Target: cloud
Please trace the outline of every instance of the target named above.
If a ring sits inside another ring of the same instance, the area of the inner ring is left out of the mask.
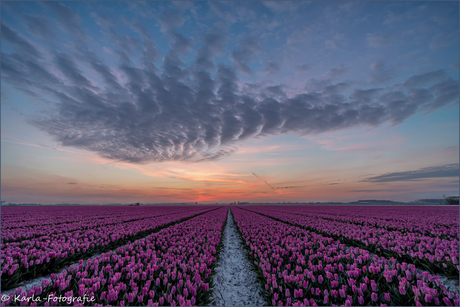
[[[347,192],[358,193],[377,193],[381,192],[385,193],[390,192],[400,192],[407,191],[409,190],[397,189],[383,189],[379,190],[351,190]]]
[[[326,49],[329,49],[338,50],[336,43],[332,40],[327,40],[326,39],[325,44]]]
[[[423,74],[417,75],[411,77],[405,81],[403,83],[404,86],[413,87],[425,86],[431,83],[438,82],[446,78],[446,74],[444,70],[441,69]]]
[[[49,25],[46,19],[42,16],[26,16],[26,18],[28,22],[28,27],[29,31],[37,37],[38,37],[44,40],[54,40],[55,38],[54,32],[53,28]]]
[[[178,12],[169,11],[164,14],[158,19],[161,25],[161,30],[165,32],[172,32],[183,26],[184,22],[185,22],[184,18],[180,15],[179,16]]]
[[[110,37],[114,44],[119,48],[118,52],[120,56],[124,61],[124,62],[129,63],[130,61],[127,55],[132,55],[138,48],[141,44],[141,41],[134,37],[122,34],[116,31],[116,25],[114,21],[116,19],[107,17],[104,14],[92,12],[90,15],[94,20],[102,29],[102,33],[106,36]],[[137,23],[128,22],[133,29],[140,34],[143,38],[145,47],[143,56],[145,56],[145,52],[148,47],[153,48],[150,46],[154,45],[153,40],[148,34],[148,32],[146,28]],[[150,55],[154,57],[154,61],[159,53],[153,54],[152,51]]]
[[[454,32],[444,33],[446,32],[440,32],[433,36],[429,46],[431,50],[432,49],[436,49],[446,47],[450,45],[456,41],[458,45],[458,30]]]
[[[36,48],[27,40],[19,35],[18,33],[10,28],[6,24],[2,23],[1,26],[2,38],[12,45],[16,51],[20,54],[24,54],[33,57],[39,57],[40,55]]]
[[[309,38],[312,36],[313,30],[312,31],[313,26],[309,25],[308,26],[304,26],[300,28],[295,30],[292,34],[288,36],[286,42],[288,46],[294,49],[299,50],[300,50],[300,46]]]
[[[86,36],[83,31],[80,27],[80,21],[79,17],[71,8],[64,4],[55,2],[43,1],[42,5],[52,10],[56,15],[63,29],[64,29],[71,35],[81,38],[81,39],[86,38]]]
[[[427,167],[412,171],[399,172],[389,173],[382,175],[367,178],[364,182],[376,182],[374,183],[389,182],[406,181],[415,180],[419,180],[431,178],[454,177],[458,177],[460,173],[459,172],[459,164],[457,163],[443,165],[431,167]]]
[[[186,38],[182,35],[178,33],[172,33],[171,35],[173,39],[173,41],[170,45],[172,49],[176,51],[179,54],[184,55],[189,51],[193,49],[191,44],[191,40]]]
[[[308,64],[305,64],[298,66],[296,70],[296,72],[301,73],[302,73],[306,72],[310,70],[310,66]]]
[[[370,82],[373,84],[380,84],[389,81],[394,78],[394,75],[392,70],[386,67],[386,64],[384,60],[378,60],[374,62],[370,65],[370,67],[371,71],[369,75]]]
[[[217,22],[209,32],[203,36],[202,41],[202,46],[196,53],[195,59],[195,63],[198,69],[210,70],[214,68],[213,58],[217,55],[221,54],[225,52],[223,47],[228,38],[225,32],[225,27],[222,22]]]
[[[83,76],[81,72],[73,61],[68,55],[63,53],[55,54],[55,63],[61,71],[69,80],[71,82],[77,86],[82,87],[92,87],[90,81],[84,76]]]
[[[263,69],[262,72],[269,74],[273,74],[277,73],[280,69],[278,62],[272,60],[267,63],[266,64]]]
[[[3,39],[14,49],[9,53],[3,52],[1,58],[2,80],[34,97],[45,97],[53,102],[52,107],[30,119],[31,123],[48,134],[61,146],[77,148],[95,153],[104,158],[138,164],[167,161],[186,161],[193,162],[220,159],[237,151],[238,144],[250,138],[284,134],[310,135],[365,125],[372,127],[387,123],[399,124],[412,115],[458,103],[458,83],[441,71],[434,71],[410,77],[402,83],[384,87],[351,88],[352,82],[333,83],[333,78],[348,72],[346,64],[335,67],[319,79],[309,79],[308,88],[292,94],[287,91],[289,87],[282,84],[246,83],[240,79],[245,67],[238,67],[238,63],[246,65],[262,51],[256,38],[244,35],[233,54],[235,67],[214,63],[216,56],[225,54],[226,26],[219,21],[201,37],[195,38],[200,48],[194,51],[180,42],[181,38],[176,32],[169,33],[178,39],[170,44],[170,49],[163,55],[147,48],[156,44],[145,28],[132,21],[127,24],[139,34],[135,46],[124,46],[132,43],[133,37],[128,38],[115,31],[113,20],[98,14],[92,14],[94,19],[105,33],[116,41],[115,53],[120,57],[103,58],[77,38],[72,52],[58,52],[43,44],[42,49],[50,55],[44,57],[18,33],[7,25],[2,26]],[[267,72],[276,72],[280,65],[272,59],[265,67]],[[186,50],[193,52],[187,62],[179,56]],[[298,66],[298,71],[305,71],[310,68],[305,64]]]
[[[255,54],[259,52],[261,48],[259,43],[257,39],[248,35],[244,35],[240,43],[240,48],[231,52],[231,56],[234,64],[237,69],[245,74],[252,74],[252,70],[248,67],[247,63],[251,61],[255,55]]]
[[[329,78],[332,78],[345,73],[349,71],[348,67],[344,64],[341,65],[333,68],[325,75]]]
[[[309,3],[305,2],[299,1],[281,1],[283,2],[277,1],[262,1],[263,5],[267,7],[273,11],[276,14],[287,12],[292,12],[297,11]]]
[[[368,44],[370,47],[375,48],[379,48],[390,45],[394,40],[395,36],[391,34],[381,34],[375,33],[373,34],[367,34],[366,39],[367,37]]]
[[[230,149],[222,149],[214,153],[209,153],[204,156],[201,157],[203,158],[196,161],[197,162],[201,162],[208,161],[206,162],[217,160],[222,158],[223,157],[228,156],[232,154],[237,151],[237,148],[232,148]]]
[[[397,23],[402,20],[403,20],[403,16],[402,14],[398,14],[391,11],[390,10],[387,14],[387,16],[383,24],[392,25],[395,23]]]

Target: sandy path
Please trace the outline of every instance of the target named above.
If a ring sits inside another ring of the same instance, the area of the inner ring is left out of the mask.
[[[212,299],[214,300],[211,306],[267,306],[266,301],[261,292],[261,285],[255,281],[257,274],[251,270],[252,268],[247,257],[230,210],[227,216],[227,223],[224,232],[223,242],[224,247],[221,252],[219,260],[215,269],[216,273],[214,276],[214,287]]]

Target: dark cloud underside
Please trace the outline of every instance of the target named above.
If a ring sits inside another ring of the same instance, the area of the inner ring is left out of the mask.
[[[453,177],[459,177],[459,166],[458,162],[453,164],[448,164],[440,166],[422,168],[417,170],[411,171],[390,173],[373,177],[369,177],[364,181],[371,182],[377,182],[375,183],[386,182],[404,181],[413,180],[418,180],[430,178]]]

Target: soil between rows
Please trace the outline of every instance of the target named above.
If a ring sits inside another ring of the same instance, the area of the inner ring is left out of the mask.
[[[224,230],[223,241],[224,247],[220,255],[217,265],[215,269],[213,295],[212,297],[213,301],[212,306],[267,306],[266,300],[262,295],[260,284],[256,280],[257,274],[252,271],[252,267],[246,255],[246,252],[240,238],[230,209],[227,216],[227,223]]]

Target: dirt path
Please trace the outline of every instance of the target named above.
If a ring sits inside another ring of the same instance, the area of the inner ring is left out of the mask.
[[[227,223],[224,232],[223,242],[224,246],[215,270],[216,274],[214,277],[214,287],[212,299],[214,300],[211,306],[267,306],[266,301],[261,292],[261,288],[260,284],[256,282],[256,278],[257,274],[251,270],[252,268],[247,257],[230,210],[227,216]]]

